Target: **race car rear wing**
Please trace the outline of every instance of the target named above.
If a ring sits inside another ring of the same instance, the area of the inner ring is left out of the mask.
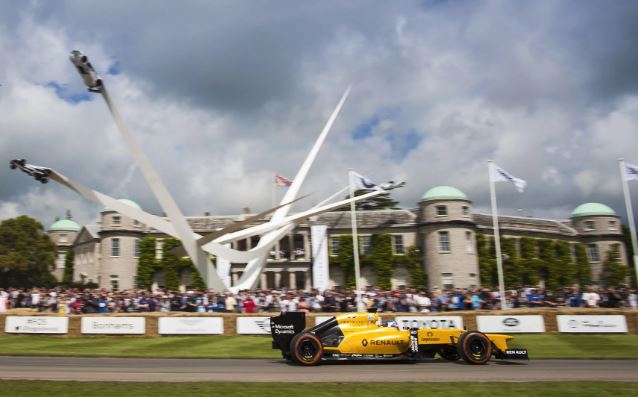
[[[305,312],[285,312],[278,316],[270,318],[270,327],[273,340],[272,347],[274,349],[280,349],[285,356],[289,354],[291,341],[293,337],[305,329]]]

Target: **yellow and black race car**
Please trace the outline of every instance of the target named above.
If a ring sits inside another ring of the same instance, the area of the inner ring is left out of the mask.
[[[443,359],[453,361],[462,359],[471,364],[486,364],[493,356],[498,359],[528,359],[527,349],[512,349],[507,347],[512,336],[497,334],[485,334],[478,331],[469,331],[454,329],[410,329],[402,330],[387,324],[380,324],[378,313],[357,313],[343,314],[329,319],[309,329],[305,329],[305,314],[300,312],[289,312],[270,318],[270,326],[273,339],[273,349],[280,349],[284,358],[302,365],[317,365],[320,361],[341,360],[414,360],[427,357],[433,358],[437,354]]]

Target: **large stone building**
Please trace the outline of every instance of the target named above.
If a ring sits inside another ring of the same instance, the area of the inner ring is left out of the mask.
[[[480,282],[475,233],[493,234],[491,215],[474,213],[470,201],[464,193],[454,187],[440,186],[428,190],[422,197],[415,209],[368,211],[357,211],[357,221],[363,254],[370,249],[370,236],[379,233],[391,234],[393,254],[405,255],[407,247],[416,246],[422,254],[422,264],[428,279],[428,287],[463,288],[478,286]],[[75,251],[74,280],[80,282],[95,282],[102,288],[125,289],[134,288],[140,238],[151,235],[158,238],[157,256],[161,255],[161,242],[164,235],[112,210],[104,209],[97,224],[81,227],[71,220],[58,221],[49,228],[49,233],[61,250],[55,276],[60,276],[64,267],[64,251],[71,248]],[[591,265],[593,280],[598,280],[605,253],[612,248],[619,248],[621,263],[628,265],[620,221],[616,213],[605,204],[587,203],[576,207],[567,220],[557,220],[526,217],[499,216],[501,236],[547,238],[585,244]],[[350,211],[325,213],[311,218],[300,224],[273,249],[257,286],[263,288],[291,288],[308,289],[312,287],[312,245],[310,229],[314,225],[326,225],[328,233],[327,241],[329,256],[334,257],[338,251],[339,236],[351,234]],[[196,233],[210,233],[242,219],[247,215],[231,216],[207,216],[186,218]],[[407,284],[410,276],[407,267],[399,263],[394,270],[391,283],[396,287]],[[330,286],[344,285],[344,276],[340,267],[331,265],[329,269]],[[234,242],[232,247],[243,251],[257,245],[258,237]],[[375,285],[375,271],[364,266],[361,271],[366,285]],[[232,282],[238,281],[245,264],[231,264]],[[181,275],[182,287],[188,288],[191,278],[188,273]],[[155,285],[162,288],[163,274],[156,274]],[[129,205],[139,208],[133,201],[122,199]]]

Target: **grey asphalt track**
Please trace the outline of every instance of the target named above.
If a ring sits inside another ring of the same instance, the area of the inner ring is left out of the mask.
[[[314,367],[302,367],[289,364],[282,360],[244,359],[165,359],[42,357],[15,357],[1,356],[0,361],[0,379],[108,381],[167,382],[192,382],[196,381],[215,382],[448,382],[493,381],[521,382],[538,381],[636,381],[638,377],[638,360],[535,360],[505,363],[494,361],[484,366],[477,366],[433,360],[414,363],[329,363]]]

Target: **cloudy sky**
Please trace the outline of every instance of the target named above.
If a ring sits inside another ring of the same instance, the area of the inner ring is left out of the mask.
[[[491,159],[516,176],[528,180],[528,189],[521,195],[509,183],[496,186],[501,213],[564,218],[581,202],[605,202],[625,217],[617,160],[620,156],[638,164],[638,3],[634,1],[319,1],[122,1],[96,2],[74,1],[0,1],[0,165],[0,220],[26,213],[48,225],[69,208],[80,223],[94,223],[100,208],[55,183],[43,185],[8,167],[9,159],[20,158],[56,169],[74,179],[113,196],[132,198],[152,213],[161,211],[134,164],[101,98],[86,91],[68,59],[69,50],[82,49],[99,72],[129,126],[187,215],[239,213],[243,206],[259,211],[271,205],[271,181],[273,172],[292,178],[346,87],[352,85],[353,91],[325,144],[302,190],[313,195],[295,208],[304,208],[346,185],[348,167],[377,181],[406,180],[407,186],[394,194],[404,208],[414,207],[423,193],[434,185],[454,185],[466,193],[480,212],[490,209],[486,160]],[[638,200],[638,182],[631,186],[635,204]]]

